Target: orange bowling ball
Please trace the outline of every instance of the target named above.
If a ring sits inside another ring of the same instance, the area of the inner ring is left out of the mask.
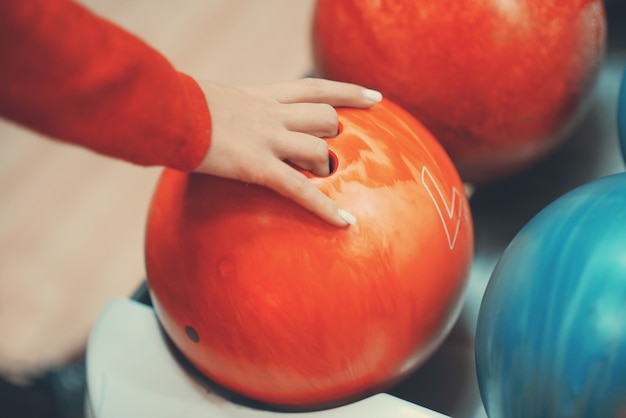
[[[605,55],[607,22],[602,0],[384,0],[376,1],[350,0],[318,0],[313,23],[313,41],[316,76],[352,82],[376,89],[402,106],[425,125],[445,147],[464,181],[482,183],[501,179],[525,169],[556,148],[579,121],[590,100]]]
[[[266,188],[227,179],[166,169],[158,182],[148,217],[146,243],[146,265],[154,308],[164,328],[182,354],[207,377],[233,392],[267,404],[296,409],[335,405],[388,388],[421,365],[446,337],[460,311],[473,255],[473,228],[470,210],[459,175],[442,147],[422,125],[398,106],[386,100],[370,109],[339,109],[340,134],[328,140],[334,170],[326,177],[309,176],[316,186],[357,218],[357,224],[344,228],[330,226],[302,207]]]

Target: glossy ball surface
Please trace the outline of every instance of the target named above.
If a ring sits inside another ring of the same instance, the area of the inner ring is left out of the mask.
[[[447,335],[460,310],[473,253],[473,229],[470,211],[458,173],[444,150],[425,128],[397,106],[385,100],[369,110],[338,109],[342,132],[327,141],[335,161],[332,175],[310,178],[324,192],[359,220],[347,229],[330,226],[303,208],[265,188],[224,179],[165,170],[157,186],[148,219],[146,245],[146,266],[155,309],[166,331],[183,354],[206,376],[236,393],[274,405],[305,408],[331,404],[389,386],[419,366]]]
[[[415,0],[383,0],[374,2],[358,0],[318,0],[313,29],[313,43],[315,58],[315,74],[320,77],[353,82],[376,89],[405,108],[426,126],[445,147],[465,181],[480,183],[498,179],[522,170],[554,149],[579,120],[601,67],[606,47],[606,18],[602,0],[477,0],[467,1]]]
[[[626,410],[626,174],[622,173],[588,183],[561,197],[540,212],[517,235],[503,254],[492,275],[480,309],[476,339],[477,372],[481,394],[489,416],[514,418],[541,417],[625,417]]]

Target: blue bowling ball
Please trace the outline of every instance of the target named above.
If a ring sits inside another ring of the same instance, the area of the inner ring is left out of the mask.
[[[492,274],[480,307],[476,338],[476,357],[477,375],[482,398],[489,417],[495,418],[626,417],[626,173],[620,173],[590,182],[564,195],[546,207],[521,230],[503,253]]]
[[[619,98],[617,106],[617,125],[619,136],[620,143],[622,147],[622,157],[624,157],[624,163],[626,163],[626,68],[625,66],[622,72],[622,77],[621,86],[619,92]]]

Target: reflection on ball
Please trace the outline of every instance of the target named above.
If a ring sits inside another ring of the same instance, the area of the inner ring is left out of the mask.
[[[522,229],[503,254],[492,275],[480,309],[476,340],[477,371],[483,401],[490,417],[524,418],[533,417],[625,417],[626,410],[626,174],[622,173],[598,180],[580,187],[557,200],[543,210]]]
[[[602,65],[606,46],[606,18],[602,0],[443,1],[439,0],[318,0],[314,20],[313,43],[315,55],[315,75],[326,78],[353,82],[376,89],[405,108],[426,126],[444,146],[454,161],[463,179],[470,182],[483,182],[498,179],[524,169],[554,149],[580,119]]]
[[[155,308],[163,326],[181,352],[206,376],[241,395],[272,404],[293,407],[325,405],[367,394],[393,384],[422,364],[447,334],[459,311],[473,254],[473,231],[470,211],[459,176],[444,150],[425,128],[395,104],[385,101],[368,110],[340,109],[341,134],[327,140],[335,161],[334,173],[326,177],[311,177],[311,181],[358,219],[356,224],[343,229],[330,226],[303,208],[265,188],[224,179],[165,170],[157,186],[147,225],[146,264]]]

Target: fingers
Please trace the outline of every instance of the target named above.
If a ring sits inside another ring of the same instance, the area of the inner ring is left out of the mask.
[[[321,137],[336,136],[338,127],[336,106],[368,107],[380,98],[380,94],[351,84],[312,79],[287,82],[263,87],[249,88],[236,88],[208,82],[199,83],[210,107],[212,120],[211,143],[203,160],[194,171],[266,186],[308,209],[330,224],[342,227],[354,223],[355,219],[319,190],[312,181],[285,161],[320,176],[328,175],[330,171],[328,145]]]
[[[282,106],[284,125],[289,131],[300,132],[320,137],[331,137],[337,135],[338,131],[338,117],[336,109],[329,104],[315,103],[296,103]]]
[[[275,155],[281,160],[287,160],[299,167],[312,173],[319,176],[327,176],[330,172],[329,149],[326,141],[310,135],[296,132],[292,132],[276,139],[276,148]]]
[[[325,103],[335,107],[351,107],[364,108],[369,107],[383,99],[380,92],[362,87],[354,84],[321,79],[307,78],[274,84],[266,87],[271,90],[271,95],[280,102],[285,103]]]
[[[356,223],[356,219],[349,213],[341,208],[331,199],[319,190],[306,176],[283,163],[277,163],[268,168],[268,172],[265,179],[265,186],[271,188],[287,198],[292,200],[315,214],[325,221],[338,227],[344,227]]]

